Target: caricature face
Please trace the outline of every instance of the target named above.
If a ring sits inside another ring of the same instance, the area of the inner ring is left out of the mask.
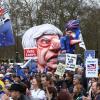
[[[73,32],[69,35],[72,36],[74,39],[76,36],[75,32]]]
[[[55,69],[56,67],[57,61],[57,57],[59,53],[60,49],[60,43],[59,36],[57,35],[52,35],[54,34],[50,35],[45,35],[41,36],[38,40],[37,38],[37,49],[38,63],[41,68],[42,66],[42,68],[47,66],[48,68],[48,70]]]
[[[73,32],[71,31],[69,31],[65,30],[65,34],[68,35],[69,35]]]
[[[74,38],[75,38],[75,32],[74,32],[70,30],[68,32],[66,29],[65,34],[70,36]]]

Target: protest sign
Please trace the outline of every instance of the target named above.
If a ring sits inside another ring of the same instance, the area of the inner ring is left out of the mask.
[[[55,74],[60,75],[58,76],[63,76],[65,71],[65,67],[66,67],[64,64],[60,63],[57,65],[57,68]]]
[[[84,59],[87,60],[85,59],[95,58],[95,50],[86,50],[84,53]]]
[[[66,64],[66,53],[64,54],[59,54],[58,57],[58,63]]]
[[[86,59],[86,77],[90,78],[93,77],[98,77],[98,59]]]
[[[37,48],[25,48],[24,51],[24,60],[34,59],[35,61],[37,58]]]
[[[67,65],[66,70],[75,71],[75,68],[77,59],[77,55],[75,54],[66,54],[66,67]]]

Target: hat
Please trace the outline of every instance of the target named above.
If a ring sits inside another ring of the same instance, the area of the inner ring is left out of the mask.
[[[79,28],[80,21],[77,19],[75,20],[70,20],[65,24],[64,28],[68,30],[71,30]]]
[[[23,91],[23,86],[20,84],[15,83],[11,85],[9,89],[11,91],[18,91],[22,93]]]
[[[5,76],[2,74],[0,74],[0,78],[3,78]]]

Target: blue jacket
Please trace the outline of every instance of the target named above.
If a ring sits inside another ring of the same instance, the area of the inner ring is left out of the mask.
[[[74,53],[75,47],[75,45],[70,45],[70,36],[64,36],[60,38],[61,50],[66,50],[66,53]]]

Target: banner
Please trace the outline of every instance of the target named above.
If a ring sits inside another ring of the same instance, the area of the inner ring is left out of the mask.
[[[25,48],[24,51],[24,60],[27,60],[32,59],[37,60],[37,48]]]
[[[93,77],[98,77],[98,59],[86,59],[86,77],[90,78]]]
[[[75,71],[76,63],[77,59],[77,55],[75,54],[66,54],[66,67],[67,65],[66,70]]]
[[[55,74],[60,75],[58,76],[63,76],[65,71],[66,65],[65,65],[61,63],[60,62],[57,66],[57,68]]]

